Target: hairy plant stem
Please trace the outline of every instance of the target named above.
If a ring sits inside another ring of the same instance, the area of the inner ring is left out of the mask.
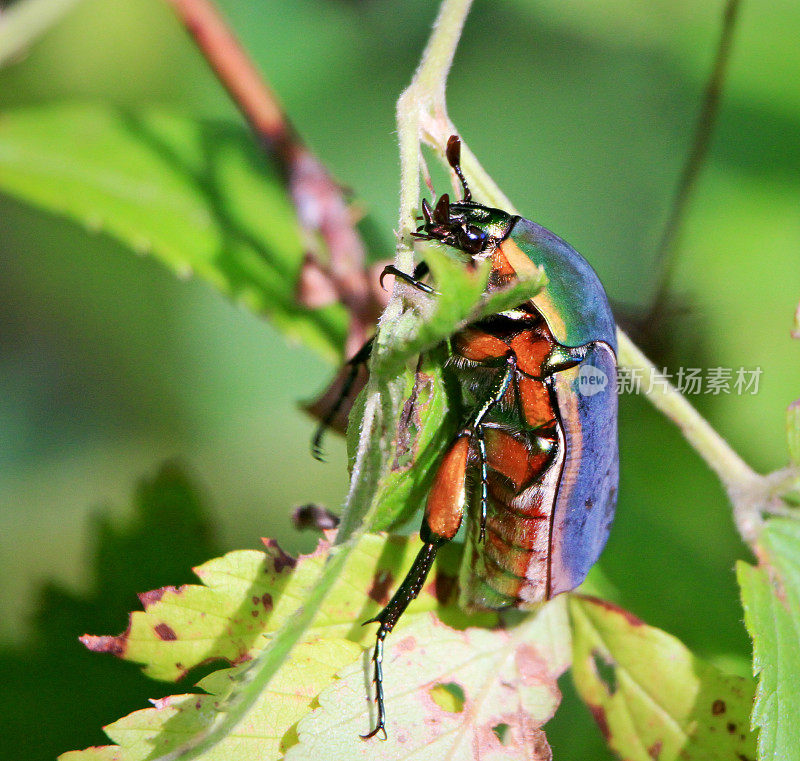
[[[444,149],[449,135],[458,133],[447,113],[445,85],[458,40],[471,4],[470,0],[444,0],[430,40],[411,84],[400,97],[397,108],[401,169],[401,205],[399,217],[400,234],[396,266],[407,271],[413,270],[412,232],[415,226],[415,213],[419,205],[420,147],[422,143],[429,144],[444,162]],[[720,479],[732,503],[735,524],[744,541],[754,547],[762,522],[761,513],[770,508],[770,479],[754,472],[716,431],[622,331],[618,330],[619,364],[639,371],[639,376],[646,388],[659,389],[646,395],[650,402],[679,428],[687,440]],[[479,163],[462,138],[462,162],[476,196],[488,204],[514,212],[515,208]],[[396,287],[394,296],[381,321],[387,330],[402,312],[402,287]],[[698,165],[697,161],[691,161],[687,189],[681,194],[683,208]],[[702,156],[706,146],[702,146],[693,152]]]

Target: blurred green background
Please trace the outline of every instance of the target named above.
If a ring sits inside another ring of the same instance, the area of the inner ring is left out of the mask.
[[[330,439],[327,465],[310,460],[311,423],[296,407],[322,387],[333,369],[199,283],[178,281],[156,264],[78,226],[0,196],[0,668],[0,733],[6,758],[43,759],[65,750],[104,742],[100,726],[174,689],[146,681],[132,666],[82,652],[77,634],[121,632],[138,590],[189,580],[188,567],[226,549],[258,546],[258,536],[275,536],[290,551],[307,550],[315,540],[292,531],[289,508],[312,500],[338,507],[348,485],[343,442]],[[720,28],[722,4],[681,1],[476,0],[448,87],[451,114],[466,140],[521,211],[566,238],[596,266],[613,301],[630,309],[646,307],[655,289],[654,253],[687,148]],[[800,348],[788,335],[800,292],[800,5],[791,0],[751,0],[743,5],[717,132],[684,232],[675,290],[678,312],[664,329],[667,347],[656,363],[669,367],[762,367],[759,394],[695,397],[696,404],[753,467],[765,471],[785,464],[784,409],[799,393]],[[222,0],[218,2],[274,87],[302,135],[335,174],[366,205],[387,242],[374,256],[389,257],[399,186],[393,103],[413,72],[438,4],[429,0]],[[600,568],[609,595],[647,621],[680,637],[693,651],[732,671],[747,673],[749,652],[733,575],[734,560],[749,557],[733,530],[729,507],[715,479],[671,426],[639,398],[625,397],[621,406],[622,472],[618,518]],[[0,71],[0,109],[69,100],[171,108],[183,114],[237,121],[239,117],[162,1],[84,0],[20,59]],[[595,727],[564,679],[565,705],[548,731],[557,759],[608,759]],[[142,487],[136,512],[135,485],[173,457],[189,469],[192,487],[174,467],[158,476],[172,491]]]

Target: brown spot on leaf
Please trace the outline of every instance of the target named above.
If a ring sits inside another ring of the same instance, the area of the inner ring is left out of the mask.
[[[144,609],[146,610],[151,606],[160,601],[166,593],[182,594],[183,587],[167,586],[161,588],[137,594]]]
[[[276,573],[280,573],[286,568],[293,569],[297,563],[297,559],[285,552],[274,539],[268,538],[263,540],[265,545],[272,556],[274,569]]]
[[[548,665],[536,649],[531,644],[523,643],[516,650],[514,655],[515,665],[520,677],[520,681],[522,685],[546,685],[551,683],[552,679]]]
[[[648,748],[648,753],[652,759],[657,760],[661,752],[663,744],[662,741],[658,741]]]
[[[273,599],[270,593],[266,592],[261,596],[261,604],[263,605],[264,609],[268,611],[272,610],[273,606]]]
[[[726,710],[726,705],[724,701],[720,699],[716,699],[712,705],[712,714],[716,716],[723,714]]]
[[[727,725],[727,731],[731,734],[735,734],[737,730],[737,727],[735,723],[731,722],[730,721]]]
[[[392,471],[396,472],[408,469],[416,459],[417,439],[420,426],[420,408],[417,404],[421,389],[432,384],[431,375],[417,371],[413,388],[409,397],[404,404],[397,428],[397,441],[395,458],[391,466]]]
[[[602,706],[590,704],[587,704],[604,738],[608,741],[610,737],[610,732],[605,712]]]
[[[368,596],[373,600],[381,605],[385,606],[388,602],[389,598],[389,590],[393,582],[393,575],[387,570],[380,570],[373,575],[372,583],[368,591]]]
[[[167,624],[162,622],[158,624],[154,627],[154,631],[159,638],[164,641],[173,641],[177,640],[177,636],[174,630]]]
[[[124,655],[127,647],[127,638],[128,632],[126,631],[123,635],[117,636],[104,636],[84,635],[79,638],[82,644],[89,650],[93,652],[102,652],[111,654],[120,657]]]
[[[251,612],[251,616],[255,618],[256,617],[258,617],[259,613],[259,611],[257,610],[252,610]]]

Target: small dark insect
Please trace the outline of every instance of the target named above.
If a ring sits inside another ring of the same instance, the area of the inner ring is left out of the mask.
[[[417,238],[441,242],[459,252],[467,265],[486,258],[492,260],[487,292],[506,286],[540,266],[548,277],[548,285],[529,301],[469,325],[450,338],[450,363],[470,401],[470,412],[438,465],[427,499],[420,534],[423,544],[409,572],[385,608],[371,621],[379,624],[373,658],[377,713],[376,725],[363,739],[386,733],[383,679],[384,640],[425,583],[438,549],[456,535],[466,514],[467,540],[460,577],[460,604],[469,609],[525,608],[579,586],[604,548],[614,515],[618,478],[618,468],[615,324],[603,287],[588,262],[563,240],[534,222],[473,201],[460,165],[460,139],[452,135],[447,144],[447,158],[463,186],[464,200],[452,203],[444,193],[433,208],[424,200]],[[383,270],[428,293],[435,292],[423,279],[429,272],[423,261],[410,276],[390,266]],[[369,357],[370,342],[349,363],[353,369]],[[314,437],[317,449],[325,426],[341,408],[342,398]]]

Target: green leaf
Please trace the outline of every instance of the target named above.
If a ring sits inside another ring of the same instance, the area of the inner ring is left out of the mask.
[[[79,646],[76,639],[86,630],[113,630],[123,627],[135,590],[147,589],[166,580],[190,581],[191,565],[220,552],[203,494],[180,466],[170,462],[139,483],[125,519],[120,520],[121,512],[100,508],[87,526],[87,576],[81,590],[69,588],[56,581],[48,581],[32,596],[36,606],[29,635],[16,646],[6,641],[0,647],[0,671],[5,675],[0,686],[0,733],[5,748],[27,748],[35,736],[38,757],[52,759],[62,750],[102,739],[102,731],[94,725],[98,716],[113,717],[153,696],[165,694],[163,686],[153,684],[126,663],[99,657]],[[41,715],[48,715],[46,731],[42,729]]]
[[[347,668],[319,696],[320,707],[298,724],[300,743],[288,751],[285,761],[338,761],[342,759],[407,759],[424,757],[428,761],[481,758],[502,759],[550,759],[549,748],[541,726],[553,715],[561,698],[555,680],[568,666],[570,655],[564,597],[554,600],[517,625],[494,631],[476,628],[455,631],[429,615],[419,616],[387,640],[384,660],[388,740],[364,742],[358,737],[369,729],[369,719],[365,710],[363,658]]]
[[[626,611],[601,600],[573,595],[570,604],[573,632],[573,675],[577,690],[592,712],[609,744],[621,757],[631,761],[670,761],[674,759],[704,761],[736,759],[743,761],[755,759],[755,735],[749,731],[749,715],[754,689],[751,679],[726,675],[692,655],[677,639],[658,629],[646,625]]]
[[[46,211],[64,215],[94,231],[104,231],[140,254],[150,254],[182,277],[197,276],[253,311],[268,315],[282,331],[330,359],[340,358],[346,327],[345,309],[340,305],[310,311],[295,303],[295,288],[304,252],[294,212],[276,168],[257,150],[245,130],[232,125],[194,121],[159,113],[133,114],[98,106],[58,105],[5,112],[0,120],[0,190]]]
[[[737,572],[745,613],[745,623],[753,641],[753,672],[760,677],[752,717],[753,725],[759,727],[758,759],[779,759],[789,761],[800,758],[800,693],[797,688],[800,675],[800,522],[788,519],[772,519],[765,524],[759,539],[761,565],[757,568],[740,561],[737,565]]]
[[[447,382],[443,368],[447,353],[442,346],[421,357],[416,373],[405,376],[409,382],[402,411],[397,423],[394,454],[390,462],[388,470],[380,481],[374,499],[379,506],[370,530],[389,530],[405,523],[421,510],[439,461],[457,428],[459,419],[448,395]]]
[[[788,446],[791,462],[796,466],[800,466],[800,399],[789,405],[787,409],[787,423],[786,421]]]
[[[294,741],[293,726],[322,688],[332,681],[335,673],[374,642],[374,629],[360,625],[379,611],[410,566],[419,548],[419,539],[370,535],[334,549],[324,540],[312,554],[293,559],[268,540],[266,552],[236,551],[201,566],[196,572],[205,584],[162,589],[142,595],[145,611],[132,614],[128,629],[117,637],[84,637],[88,647],[143,664],[148,675],[173,680],[195,666],[218,659],[241,665],[212,673],[199,684],[209,695],[174,696],[157,702],[154,708],[139,711],[109,727],[109,736],[120,745],[121,759],[155,758],[180,751],[213,759],[242,748],[242,758],[274,759]],[[432,576],[397,627],[398,631],[436,609],[451,626],[495,625],[498,615],[490,613],[467,615],[453,603],[461,548],[451,544],[441,550]]]
[[[395,336],[390,348],[373,367],[373,371],[391,373],[408,359],[443,342],[468,323],[519,305],[539,292],[546,282],[544,272],[540,270],[538,277],[524,280],[490,294],[485,294],[490,262],[486,260],[473,270],[438,246],[432,246],[425,250],[424,257],[430,268],[438,294],[434,296],[420,295],[424,321],[411,319]]]

